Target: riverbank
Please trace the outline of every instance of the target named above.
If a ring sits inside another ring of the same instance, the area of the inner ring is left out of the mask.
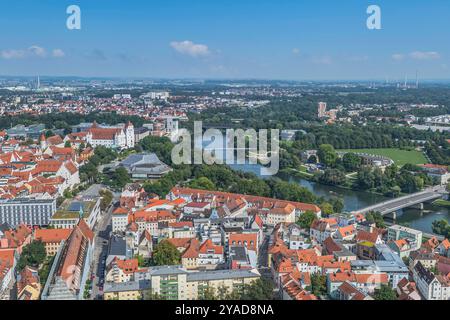
[[[387,200],[392,199],[383,195],[349,188],[344,188],[337,186],[324,185],[306,178],[283,173],[279,173],[278,177],[283,180],[296,183],[306,188],[317,196],[327,198],[338,197],[343,199],[344,203],[344,211],[349,212],[356,211],[361,208],[367,207]],[[400,210],[397,219],[395,223],[409,226],[413,228],[430,234],[434,234],[431,228],[433,221],[444,219],[450,220],[450,208],[437,206],[427,202],[423,210],[411,208]],[[259,174],[259,165],[233,165],[231,169],[247,172],[251,172],[262,178]]]
[[[432,204],[436,206],[446,208],[450,208],[450,201],[441,199],[437,199],[439,200],[434,201]]]
[[[276,176],[280,177],[287,176],[291,176],[295,177],[299,179],[304,179],[324,186],[328,186],[332,187],[346,190],[357,191],[353,186],[339,185],[329,185],[321,183],[315,179],[314,180],[314,175],[309,173],[297,170],[290,168],[286,169],[280,170],[280,173]],[[385,196],[384,194],[371,190],[364,190],[364,192],[373,194],[381,196]],[[401,193],[397,196],[403,196],[408,194]],[[352,179],[354,178],[349,178]]]

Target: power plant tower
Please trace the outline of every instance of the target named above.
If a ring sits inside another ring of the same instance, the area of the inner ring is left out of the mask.
[[[418,72],[416,69],[416,89],[420,88],[419,87],[419,83]]]

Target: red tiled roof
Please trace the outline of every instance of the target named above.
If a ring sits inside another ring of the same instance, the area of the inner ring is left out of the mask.
[[[60,168],[63,164],[63,162],[58,160],[54,160],[50,159],[52,160],[45,160],[41,161],[37,164],[36,169],[35,168],[36,173],[49,172],[56,173]]]
[[[92,139],[97,140],[114,140],[115,136],[120,133],[123,130],[119,128],[95,128],[93,127],[88,130],[92,135]]]
[[[9,248],[16,248],[22,246],[22,245],[31,234],[32,230],[25,225],[23,224],[20,225],[15,228],[17,229],[8,230],[4,232],[4,238],[8,240],[8,244]]]
[[[205,202],[191,202],[187,204],[186,207],[199,208],[203,208],[209,205],[209,203]]]
[[[113,212],[113,215],[127,215],[129,211],[128,209],[121,207],[116,208]]]
[[[223,251],[223,246],[214,245],[211,239],[207,239],[204,243],[200,245],[199,252],[199,253],[206,254],[210,252],[210,251],[214,251],[214,254],[223,254],[224,250]]]
[[[356,236],[356,240],[359,242],[366,241],[374,243],[376,243],[377,240],[379,235],[377,232],[368,232],[363,230],[359,230]]]
[[[78,170],[78,169],[75,164],[71,161],[69,161],[65,163],[65,165],[67,169],[72,175],[76,173]]]
[[[257,240],[258,234],[256,233],[234,233],[229,235],[229,246],[246,246],[249,250],[253,250],[257,251],[258,245]]]
[[[15,252],[14,248],[9,250],[0,250],[0,283],[2,279],[3,280],[4,275],[14,266],[14,258]]]
[[[168,224],[169,227],[176,228],[193,227],[193,222],[191,221],[181,221],[177,222],[173,222]]]
[[[72,231],[71,229],[38,229],[36,230],[35,231],[34,238],[43,242],[44,243],[59,243],[63,240],[67,240],[69,236]]]
[[[191,239],[189,243],[189,245],[182,255],[182,258],[192,259],[193,258],[198,258],[199,250],[198,252],[199,246],[199,241],[196,239]]]
[[[170,238],[166,240],[168,241],[176,247],[179,248],[187,248],[189,245],[192,238]]]
[[[50,145],[58,145],[63,143],[63,139],[58,135],[57,135],[47,138],[47,143]]]
[[[171,193],[175,195],[184,195],[201,196],[205,197],[210,195],[216,197],[216,201],[225,202],[230,200],[239,198],[243,199],[248,202],[253,203],[261,203],[268,202],[273,204],[278,203],[288,203],[292,205],[299,210],[304,211],[312,211],[316,213],[320,212],[320,208],[316,205],[297,202],[282,200],[271,198],[256,196],[214,191],[210,191],[197,189],[187,188],[181,188],[175,187],[171,189]]]
[[[356,230],[353,225],[348,225],[350,226],[341,227],[337,229],[337,232],[342,236],[340,237],[344,238],[348,236],[352,236],[351,235],[355,234]]]
[[[441,243],[441,244],[444,248],[448,250],[449,248],[450,250],[450,241],[448,239],[444,239]]]
[[[116,257],[114,261],[118,268],[119,268],[126,274],[131,274],[137,271],[138,269],[138,259],[127,259],[123,260],[119,259]]]

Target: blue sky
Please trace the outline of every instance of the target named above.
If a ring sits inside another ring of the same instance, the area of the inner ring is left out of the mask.
[[[187,78],[248,78],[312,80],[333,79],[401,79],[408,75],[413,78],[417,69],[422,78],[435,79],[450,79],[450,0],[372,0],[177,0],[1,0],[0,8],[0,75],[56,75]],[[369,4],[380,5],[382,14],[382,30],[367,30],[366,25],[366,10]],[[66,25],[66,7],[76,3],[81,9],[81,30],[67,30]]]

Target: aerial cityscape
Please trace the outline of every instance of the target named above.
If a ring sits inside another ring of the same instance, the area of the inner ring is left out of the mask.
[[[223,4],[150,1],[141,8],[129,8],[119,1],[69,1],[36,3],[28,0],[0,3],[1,16],[8,12],[12,35],[1,35],[0,50],[0,300],[258,300],[262,301],[361,300],[450,300],[450,75],[448,69],[450,45],[437,40],[450,30],[442,18],[450,9],[450,4],[436,1],[436,7],[428,8],[422,0],[405,9],[409,18],[424,15],[429,24],[410,38],[393,41],[406,28],[397,24],[399,4],[380,0],[375,6],[362,1],[351,0],[341,7],[324,0],[332,12],[348,13],[347,21],[335,26],[337,17],[327,10],[324,26],[316,26],[321,17],[305,18],[319,8],[314,4],[290,4],[264,0],[254,13],[269,21],[242,22],[252,5],[231,1],[230,8]],[[313,23],[307,35],[291,33],[278,34],[280,28],[308,23]],[[141,39],[146,20],[143,9],[150,10],[148,24],[161,28],[158,35],[149,27],[146,40]],[[34,20],[21,6],[29,6],[42,20]],[[263,315],[272,312],[270,303],[255,312]],[[339,34],[353,28],[357,31],[340,39]],[[109,21],[126,26],[101,26]],[[236,49],[247,53],[237,58]]]

